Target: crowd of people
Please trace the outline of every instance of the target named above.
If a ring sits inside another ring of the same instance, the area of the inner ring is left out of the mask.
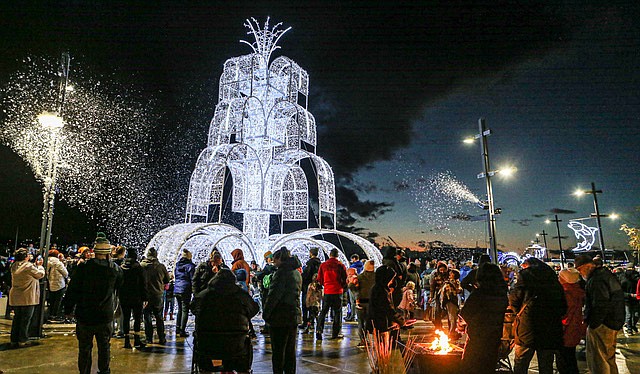
[[[577,373],[576,346],[586,339],[587,363],[592,374],[616,372],[615,353],[617,332],[624,327],[627,334],[637,333],[640,293],[640,274],[632,267],[611,271],[597,258],[581,255],[566,269],[554,268],[535,258],[528,258],[520,266],[494,265],[488,255],[481,256],[477,265],[461,258],[424,261],[408,259],[402,249],[386,248],[381,265],[353,254],[348,264],[341,263],[338,249],[331,250],[326,261],[320,261],[318,248],[311,248],[305,265],[285,247],[264,254],[264,266],[246,262],[241,248],[231,251],[232,262],[227,265],[218,249],[212,250],[207,261],[195,265],[190,251],[183,249],[173,271],[169,273],[154,248],[149,248],[140,261],[137,249],[112,245],[103,233],[99,233],[92,248],[82,247],[73,258],[51,249],[46,263],[27,248],[20,248],[13,255],[9,304],[14,313],[10,341],[15,348],[29,345],[29,327],[36,307],[40,302],[40,280],[46,276],[48,287],[47,320],[75,322],[78,345],[78,368],[81,373],[91,372],[91,353],[94,338],[98,349],[98,372],[109,373],[111,337],[124,338],[124,348],[140,349],[150,344],[164,345],[167,341],[164,320],[176,318],[175,339],[188,339],[189,314],[195,315],[194,342],[194,359],[203,370],[214,370],[212,358],[220,359],[223,370],[250,371],[252,359],[251,339],[257,336],[251,319],[261,312],[265,323],[260,332],[271,337],[273,373],[294,373],[296,369],[295,349],[298,329],[311,334],[320,342],[325,339],[342,339],[342,321],[357,321],[360,348],[364,347],[367,334],[375,330],[401,341],[400,330],[411,329],[418,315],[447,333],[453,341],[466,336],[462,364],[467,372],[493,372],[502,350],[515,350],[514,373],[526,373],[532,359],[536,354],[540,373],[552,373],[554,361],[559,373]],[[505,330],[505,319],[513,316],[513,328]],[[325,325],[330,320],[331,334],[325,337]]]

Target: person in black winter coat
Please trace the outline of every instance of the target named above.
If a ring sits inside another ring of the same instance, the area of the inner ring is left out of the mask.
[[[134,346],[137,348],[144,346],[140,338],[143,304],[147,299],[144,277],[142,268],[137,260],[137,251],[133,248],[127,248],[127,254],[121,266],[123,274],[123,283],[119,290],[119,297],[122,310],[123,320],[123,328],[125,336],[124,348],[131,348],[130,339],[130,321],[132,313],[134,320]]]
[[[300,298],[302,282],[301,274],[298,270],[301,266],[299,259],[291,254],[287,248],[282,247],[273,254],[274,264],[277,269],[273,275],[264,307],[263,318],[269,323],[271,336],[273,374],[292,374],[296,373],[296,327],[301,321],[301,315]]]
[[[544,263],[536,258],[528,258],[523,264],[518,276],[518,281],[510,293],[509,298],[510,308],[519,315],[520,324],[514,329],[515,345],[514,374],[526,374],[531,360],[535,352],[537,356],[540,373],[553,373],[553,365],[554,351],[562,347],[563,343],[563,330],[562,319],[568,309],[564,291],[554,270]]]
[[[151,247],[147,250],[146,258],[142,260],[141,265],[145,279],[145,284],[148,300],[147,304],[143,309],[145,332],[147,343],[153,344],[153,325],[152,316],[155,317],[155,321],[158,337],[158,341],[161,345],[166,343],[163,316],[163,296],[165,289],[165,285],[169,283],[170,279],[169,274],[164,264],[160,263],[157,258],[157,252],[155,248]]]
[[[637,297],[636,298],[637,285],[640,278],[640,274],[635,270],[632,263],[630,263],[625,271],[621,273],[619,279],[624,293],[625,315],[625,332],[628,334],[638,333],[637,325],[640,311],[640,306]]]
[[[176,265],[174,272],[175,276],[174,293],[178,303],[178,310],[176,322],[176,335],[180,335],[182,337],[187,337],[186,327],[187,325],[189,313],[189,306],[191,302],[192,290],[192,284],[196,267],[192,261],[192,253],[186,249],[183,249],[182,256]]]
[[[208,261],[201,263],[197,266],[193,275],[192,289],[194,294],[202,291],[206,289],[209,282],[220,269],[230,269],[224,262],[221,254],[215,247],[211,252]]]
[[[624,308],[624,293],[619,281],[608,269],[597,265],[596,260],[585,254],[575,257],[575,267],[587,281],[585,290],[586,294],[584,313],[585,321],[587,328],[586,348],[587,366],[591,373],[617,373],[616,354],[617,337],[619,330],[623,327],[625,315]]]
[[[198,364],[201,370],[214,371],[211,360],[212,358],[221,359],[225,372],[236,370],[240,372],[249,372],[252,364],[252,354],[251,340],[248,336],[250,319],[259,312],[259,305],[244,291],[236,284],[236,276],[228,269],[220,269],[210,281],[205,289],[195,295],[191,307],[193,312],[196,317],[194,338],[197,342],[198,349],[200,353]],[[214,357],[208,357],[206,352],[219,353]]]
[[[503,329],[504,316],[508,305],[507,286],[497,265],[485,262],[478,270],[475,282],[477,286],[468,298],[459,314],[466,324],[467,338],[463,355],[461,372],[484,374],[494,373],[498,358]]]
[[[403,326],[405,321],[403,314],[396,309],[393,303],[390,287],[394,282],[396,275],[395,271],[386,265],[382,265],[375,271],[375,283],[371,289],[369,301],[369,309],[366,327],[369,332],[376,330],[380,332],[385,332],[389,331],[396,340],[399,333],[399,328]]]
[[[92,364],[92,351],[94,336],[98,350],[98,366],[99,372],[110,373],[110,339],[113,333],[113,324],[114,312],[116,304],[115,291],[120,288],[122,281],[122,270],[110,260],[111,244],[103,233],[98,233],[94,247],[95,258],[89,260],[77,269],[69,284],[64,303],[66,317],[71,319],[75,307],[76,329],[76,336],[78,340],[78,369],[81,374],[90,373]]]
[[[318,274],[318,271],[322,261],[318,257],[318,248],[314,247],[309,250],[310,259],[306,263],[303,270],[302,275],[302,293],[301,297],[302,311],[302,323],[299,327],[304,329],[308,329],[311,324],[309,317],[309,312],[307,308],[306,303],[307,290],[309,285],[312,281],[314,274]]]
[[[393,304],[397,308],[400,303],[402,299],[402,289],[406,283],[405,274],[406,268],[403,268],[398,259],[398,256],[402,256],[402,250],[394,247],[388,247],[383,258],[382,264],[390,268],[394,271],[395,275],[394,281],[390,288],[392,292]]]

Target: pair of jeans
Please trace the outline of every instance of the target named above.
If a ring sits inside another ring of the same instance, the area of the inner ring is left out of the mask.
[[[611,329],[602,324],[596,328],[588,327],[586,337],[586,348],[587,366],[591,374],[617,374],[618,370],[615,357],[617,330]]]
[[[628,329],[635,329],[639,318],[640,310],[640,304],[625,304],[625,327]]]
[[[49,318],[60,318],[64,316],[62,316],[61,303],[63,298],[66,291],[66,287],[56,291],[49,291]]]
[[[331,308],[333,314],[332,331],[332,337],[337,337],[341,331],[342,325],[342,294],[325,294],[323,298],[322,307],[317,323],[317,328],[316,333],[322,334],[324,330],[324,326],[327,313]]]
[[[306,327],[307,324],[310,320],[309,312],[308,308],[306,304],[306,299],[308,287],[308,285],[302,285],[301,296],[301,301],[302,321],[302,325]]]
[[[579,372],[576,355],[576,346],[572,347],[563,347],[558,350],[558,354],[556,357],[556,362],[557,368],[560,374],[578,374]]]
[[[110,373],[110,339],[113,332],[113,321],[97,325],[87,325],[80,323],[76,323],[76,334],[78,342],[78,367],[80,374],[87,374],[91,373],[93,340],[95,338],[98,351],[98,369],[100,374]]]
[[[515,345],[515,351],[514,366],[513,370],[514,374],[527,374],[530,363],[535,353],[537,355],[538,365],[538,372],[541,374],[553,374],[553,368],[554,356],[556,352],[555,350],[545,350],[526,347],[519,345]]]
[[[142,304],[135,305],[121,305],[122,311],[123,324],[122,326],[124,334],[128,335],[130,331],[130,320],[133,313],[134,325],[133,329],[134,333],[139,333],[141,329],[142,315]]]
[[[23,343],[28,341],[28,334],[29,328],[33,315],[35,308],[35,304],[30,306],[12,306],[14,313],[14,317],[12,322],[11,331],[11,338],[10,336],[11,343]]]
[[[279,373],[294,374],[296,371],[296,347],[297,327],[293,325],[291,326],[271,326],[272,363],[274,374]]]
[[[153,323],[152,316],[155,317],[157,333],[160,341],[164,341],[165,339],[164,323],[163,318],[163,301],[161,296],[156,297],[152,296],[148,302],[147,306],[143,309],[145,332],[146,338],[148,342],[153,342]]]
[[[356,308],[356,296],[354,291],[348,290],[348,294],[349,310],[347,317],[347,320],[353,321],[354,318],[358,318],[355,316],[357,315]]]
[[[365,341],[366,320],[368,315],[368,304],[366,303],[362,303],[364,304],[359,304],[356,308],[357,315],[358,329],[358,334],[362,343]]]
[[[178,308],[176,322],[176,334],[185,333],[188,321],[189,311],[189,307],[191,300],[191,294],[192,293],[188,292],[183,293],[175,294],[176,299],[178,303]]]

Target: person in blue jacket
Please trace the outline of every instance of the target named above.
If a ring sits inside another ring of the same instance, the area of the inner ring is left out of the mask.
[[[175,277],[174,294],[178,303],[178,309],[176,323],[176,335],[183,337],[187,337],[189,336],[186,329],[189,313],[189,306],[191,302],[193,277],[196,268],[194,263],[192,261],[192,253],[186,249],[183,249],[181,257],[175,267]]]

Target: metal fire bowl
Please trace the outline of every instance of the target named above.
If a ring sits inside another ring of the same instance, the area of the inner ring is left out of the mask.
[[[413,368],[417,369],[417,373],[441,374],[453,374],[460,373],[461,361],[463,351],[460,349],[455,349],[447,354],[443,355],[439,355],[428,349],[423,348],[417,351],[414,360]]]

